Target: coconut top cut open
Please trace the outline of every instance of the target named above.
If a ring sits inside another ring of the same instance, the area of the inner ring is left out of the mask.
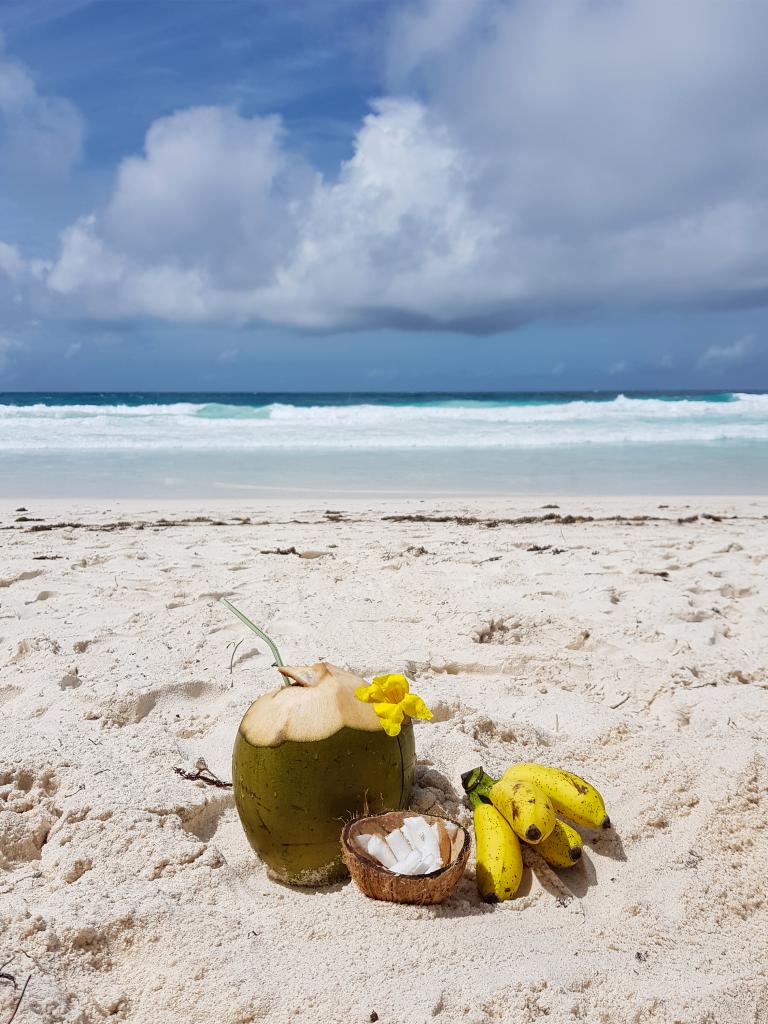
[[[308,742],[326,739],[345,727],[378,733],[382,728],[372,705],[360,701],[355,695],[356,688],[367,685],[365,680],[346,670],[325,662],[307,666],[279,666],[279,670],[292,684],[269,692],[255,701],[244,716],[240,728],[245,739],[254,746],[276,746],[287,741]]]

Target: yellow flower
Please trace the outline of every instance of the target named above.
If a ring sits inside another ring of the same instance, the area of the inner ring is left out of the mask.
[[[357,698],[364,702],[373,704],[373,708],[383,728],[388,735],[393,737],[399,734],[405,716],[415,717],[428,720],[432,718],[432,714],[422,699],[411,693],[408,680],[401,674],[386,674],[374,678],[369,686],[357,688],[355,692]]]

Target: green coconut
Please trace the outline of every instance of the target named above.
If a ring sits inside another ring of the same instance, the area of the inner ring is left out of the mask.
[[[397,738],[386,735],[371,705],[361,702],[355,695],[356,688],[367,684],[359,676],[321,661],[311,666],[277,667],[290,683],[257,699],[243,716],[233,749],[233,787],[236,806],[248,840],[275,878],[291,884],[312,886],[329,884],[348,875],[341,857],[340,838],[344,824],[355,816],[406,807],[410,797],[415,759],[414,733],[409,719],[405,721]]]

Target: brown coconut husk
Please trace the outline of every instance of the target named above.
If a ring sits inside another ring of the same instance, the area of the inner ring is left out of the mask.
[[[363,893],[370,898],[391,902],[430,905],[441,903],[452,893],[464,873],[470,850],[470,833],[456,822],[458,830],[451,843],[451,860],[447,866],[429,874],[416,876],[400,875],[391,872],[362,850],[354,840],[358,834],[378,834],[383,836],[401,827],[406,817],[421,816],[428,824],[439,823],[449,819],[412,811],[392,811],[379,815],[361,817],[347,823],[341,837],[342,855],[353,879]],[[448,835],[441,842],[441,850]]]

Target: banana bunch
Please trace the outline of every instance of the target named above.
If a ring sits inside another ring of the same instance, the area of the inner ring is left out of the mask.
[[[477,861],[476,879],[479,893],[484,902],[496,902],[512,898],[520,885],[523,867],[520,841],[535,847],[549,865],[559,868],[572,867],[582,856],[582,837],[563,817],[585,828],[610,828],[610,821],[601,795],[591,784],[566,770],[533,763],[512,765],[497,781],[479,767],[463,774],[462,782],[474,814]]]

